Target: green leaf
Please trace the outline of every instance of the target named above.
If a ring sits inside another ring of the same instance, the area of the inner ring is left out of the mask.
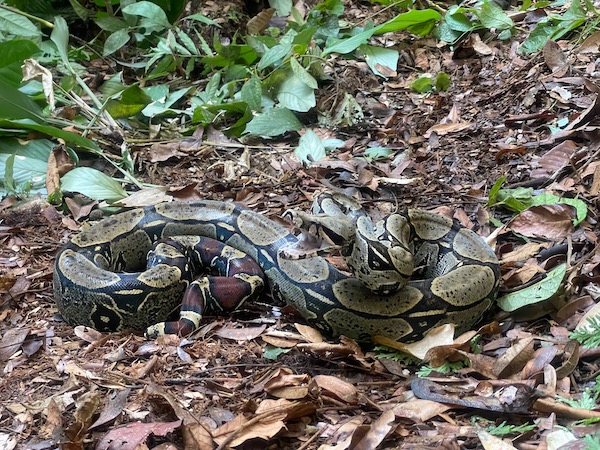
[[[252,111],[260,111],[262,107],[261,103],[262,93],[262,89],[260,79],[254,75],[245,82],[240,91],[241,100],[248,104],[248,105]]]
[[[279,356],[280,356],[287,353],[292,350],[291,349],[287,349],[271,346],[273,345],[268,345],[264,348],[263,352],[263,356],[265,359],[272,360],[277,360]]]
[[[52,126],[39,124],[29,119],[20,119],[16,120],[0,119],[0,128],[34,130],[44,134],[65,140],[66,142],[97,153],[101,152],[100,148],[91,140],[77,134],[57,128]]]
[[[415,91],[419,93],[424,93],[429,92],[433,90],[433,81],[431,77],[425,76],[421,76],[411,83],[411,88]]]
[[[277,98],[281,107],[287,108],[294,111],[307,112],[316,105],[316,100],[314,90],[306,84],[296,75],[292,75],[285,79],[278,89]]]
[[[110,203],[120,200],[128,196],[120,183],[101,172],[95,169],[84,167],[79,167],[70,171],[61,178],[61,187],[63,191],[80,193],[94,200],[105,200]]]
[[[548,299],[554,295],[558,290],[566,273],[567,268],[567,264],[562,264],[549,271],[544,279],[526,288],[519,291],[513,292],[502,297],[497,300],[499,306],[503,311],[510,312],[514,311],[522,307],[540,302]]]
[[[484,27],[489,29],[504,30],[512,28],[514,25],[512,21],[505,12],[501,8],[490,2],[486,2],[481,5],[480,9],[476,9],[475,13]]]
[[[394,152],[393,150],[383,147],[372,147],[367,149],[366,149],[364,153],[364,157],[369,161],[371,161],[386,158],[393,154]]]
[[[13,39],[13,40],[0,43],[0,81],[16,88],[19,88],[22,78],[22,71],[21,66],[24,60],[39,52],[39,48],[30,40]]]
[[[60,56],[61,60],[64,65],[69,71],[70,73],[74,73],[74,70],[70,62],[68,54],[69,33],[68,26],[64,18],[57,16],[54,19],[54,28],[52,31],[50,38],[55,44]]]
[[[45,192],[45,184],[48,158],[54,145],[52,141],[43,139],[35,140],[22,141],[15,138],[0,138],[0,174],[5,173],[4,185],[8,188],[11,183],[16,190],[21,186],[27,185],[36,192]],[[7,180],[6,175],[7,171],[10,172],[11,180]]]
[[[435,82],[435,86],[436,90],[441,91],[445,91],[449,88],[450,84],[450,79],[448,75],[444,72],[440,72],[436,77]]]
[[[4,166],[4,173],[3,186],[8,193],[16,192],[16,186],[13,175],[14,171],[15,155],[13,154],[6,159]]]
[[[122,48],[124,46],[129,42],[130,38],[129,29],[125,28],[115,32],[108,36],[104,43],[103,52],[103,57],[111,54]]]
[[[41,38],[42,34],[36,25],[23,15],[3,8],[0,11],[0,32],[13,36],[24,38]]]
[[[488,195],[488,201],[486,205],[488,207],[492,206],[498,203],[497,197],[500,190],[502,186],[505,182],[508,176],[504,175],[503,175],[496,181],[490,190],[489,194]]]
[[[299,140],[299,144],[294,153],[304,164],[309,165],[313,162],[321,159],[326,156],[326,150],[321,140],[315,132],[309,129],[304,134]]]
[[[395,72],[397,69],[399,54],[397,50],[378,47],[364,44],[360,46],[359,49],[363,54],[368,65],[375,75],[387,78],[377,70],[377,65],[386,67]]]
[[[245,130],[245,134],[250,134],[260,136],[270,137],[277,136],[289,131],[296,131],[301,129],[303,125],[289,109],[285,108],[273,108],[260,115],[255,116],[247,125]]]
[[[2,104],[2,108],[0,108],[0,118],[13,119],[29,119],[35,121],[43,121],[43,113],[40,107],[29,97],[13,86],[8,84],[4,80],[0,80],[0,104]]]
[[[221,25],[209,18],[200,13],[196,13],[186,17],[185,19],[193,20],[198,21],[204,23],[208,25],[215,26],[221,29]]]
[[[308,86],[313,89],[318,89],[318,84],[315,78],[298,62],[296,58],[290,58],[290,66],[294,74],[304,83]]]
[[[452,30],[457,31],[462,33],[471,31],[477,28],[477,24],[473,23],[465,14],[466,9],[455,5],[454,5],[449,8],[447,13],[444,18],[444,23],[448,25]]]
[[[113,118],[126,118],[131,117],[140,112],[149,104],[153,101],[138,85],[133,85],[122,91],[118,99],[109,99],[106,104],[106,109]]]
[[[159,28],[170,28],[171,25],[163,9],[151,2],[147,1],[141,1],[128,5],[122,9],[123,13],[143,17],[147,19],[148,23]]]
[[[546,20],[544,21],[540,21],[529,35],[523,42],[519,49],[519,53],[530,54],[540,51],[556,30],[557,28],[550,20]]]
[[[411,10],[405,13],[399,15],[385,23],[374,28],[376,34],[381,34],[403,30],[411,27],[429,22],[434,22],[440,20],[441,16],[438,12],[432,9],[426,9],[422,10]]]

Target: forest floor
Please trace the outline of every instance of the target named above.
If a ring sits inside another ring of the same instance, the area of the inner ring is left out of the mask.
[[[356,99],[364,115],[355,125],[333,129],[310,125],[319,136],[343,139],[344,145],[307,168],[293,155],[295,140],[241,142],[207,127],[198,146],[133,146],[136,175],[142,181],[163,187],[154,192],[155,199],[209,199],[233,201],[277,220],[287,208],[309,210],[312,194],[323,189],[343,191],[359,200],[375,215],[406,207],[424,208],[452,217],[489,240],[502,263],[501,297],[544,280],[545,274],[566,261],[567,270],[559,289],[548,299],[508,313],[495,307],[483,317],[476,344],[472,333],[432,352],[427,366],[372,346],[360,346],[348,339],[323,337],[267,294],[230,317],[205,319],[200,329],[188,337],[164,336],[155,340],[127,332],[103,333],[62,323],[53,300],[52,277],[56,252],[89,218],[89,208],[75,218],[36,198],[23,203],[9,197],[0,202],[0,405],[0,448],[62,449],[196,448],[343,449],[406,448],[560,448],[586,448],[599,428],[586,419],[600,416],[594,390],[600,347],[582,348],[569,336],[599,296],[598,197],[600,190],[599,76],[598,41],[549,43],[541,53],[528,57],[517,54],[518,39],[483,41],[474,33],[453,51],[431,39],[414,39],[407,35],[378,37],[383,45],[392,40],[401,53],[397,74],[376,77],[362,61],[339,60],[331,74],[332,82],[319,88],[317,110],[334,115],[343,109],[346,94]],[[587,206],[587,217],[575,226],[576,208],[563,203],[535,206],[522,212],[487,205],[491,187],[504,176],[503,189],[524,201],[543,193],[581,201]],[[442,72],[451,76],[449,90],[423,95],[409,89],[418,74]],[[365,158],[376,146],[392,150],[390,158]],[[365,13],[356,4],[348,9],[349,18]],[[452,370],[443,373],[432,366],[437,362]]]

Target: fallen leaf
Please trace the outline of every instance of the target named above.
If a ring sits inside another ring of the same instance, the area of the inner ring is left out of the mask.
[[[181,424],[181,420],[171,422],[152,422],[148,423],[134,422],[121,427],[114,428],[103,436],[96,446],[95,450],[136,450],[145,443],[148,437],[152,434],[156,436],[164,436],[176,430]]]
[[[514,232],[525,236],[557,241],[564,239],[567,235],[571,234],[573,229],[574,210],[571,206],[564,204],[554,204],[550,205],[533,206],[514,217],[506,226]]]

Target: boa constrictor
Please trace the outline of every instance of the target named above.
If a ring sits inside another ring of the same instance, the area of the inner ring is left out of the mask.
[[[76,235],[57,254],[54,276],[54,294],[59,311],[69,323],[88,326],[104,331],[125,329],[144,330],[153,335],[165,332],[188,332],[197,327],[202,314],[232,310],[260,289],[262,270],[273,294],[294,307],[312,325],[331,336],[343,335],[363,341],[377,335],[405,341],[419,339],[430,327],[453,322],[460,331],[472,326],[492,303],[499,283],[499,266],[495,254],[477,234],[444,217],[421,210],[410,209],[403,214],[392,214],[374,226],[354,201],[341,202],[337,196],[325,195],[313,210],[313,215],[291,212],[286,214],[293,224],[305,231],[300,239],[279,224],[251,210],[231,203],[212,201],[174,202],[129,211],[107,218]],[[220,288],[220,278],[210,277],[196,281],[196,295],[182,295],[191,282],[193,264],[206,266],[215,274],[237,277],[244,290],[237,294],[238,286]],[[355,276],[349,275],[335,268],[320,256],[302,257],[322,244],[340,249]],[[181,306],[181,320],[164,324]],[[196,263],[189,263],[190,253],[195,254]],[[242,269],[249,266],[251,274],[245,275]],[[205,246],[215,247],[203,255]],[[148,268],[142,269],[147,258]]]

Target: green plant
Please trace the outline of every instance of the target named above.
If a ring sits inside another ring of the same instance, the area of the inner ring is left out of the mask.
[[[420,377],[424,377],[429,376],[433,373],[439,373],[446,374],[453,373],[470,365],[468,358],[463,360],[454,362],[445,361],[442,365],[437,367],[433,367],[426,365],[422,366],[416,374]]]
[[[504,420],[500,425],[492,426],[488,427],[488,432],[493,435],[498,436],[504,436],[514,434],[521,434],[536,429],[538,425],[532,424],[527,424],[515,425],[507,424]]]
[[[578,328],[571,332],[569,337],[577,341],[585,347],[589,348],[596,347],[600,346],[600,317],[596,316],[589,319],[585,327]]]

